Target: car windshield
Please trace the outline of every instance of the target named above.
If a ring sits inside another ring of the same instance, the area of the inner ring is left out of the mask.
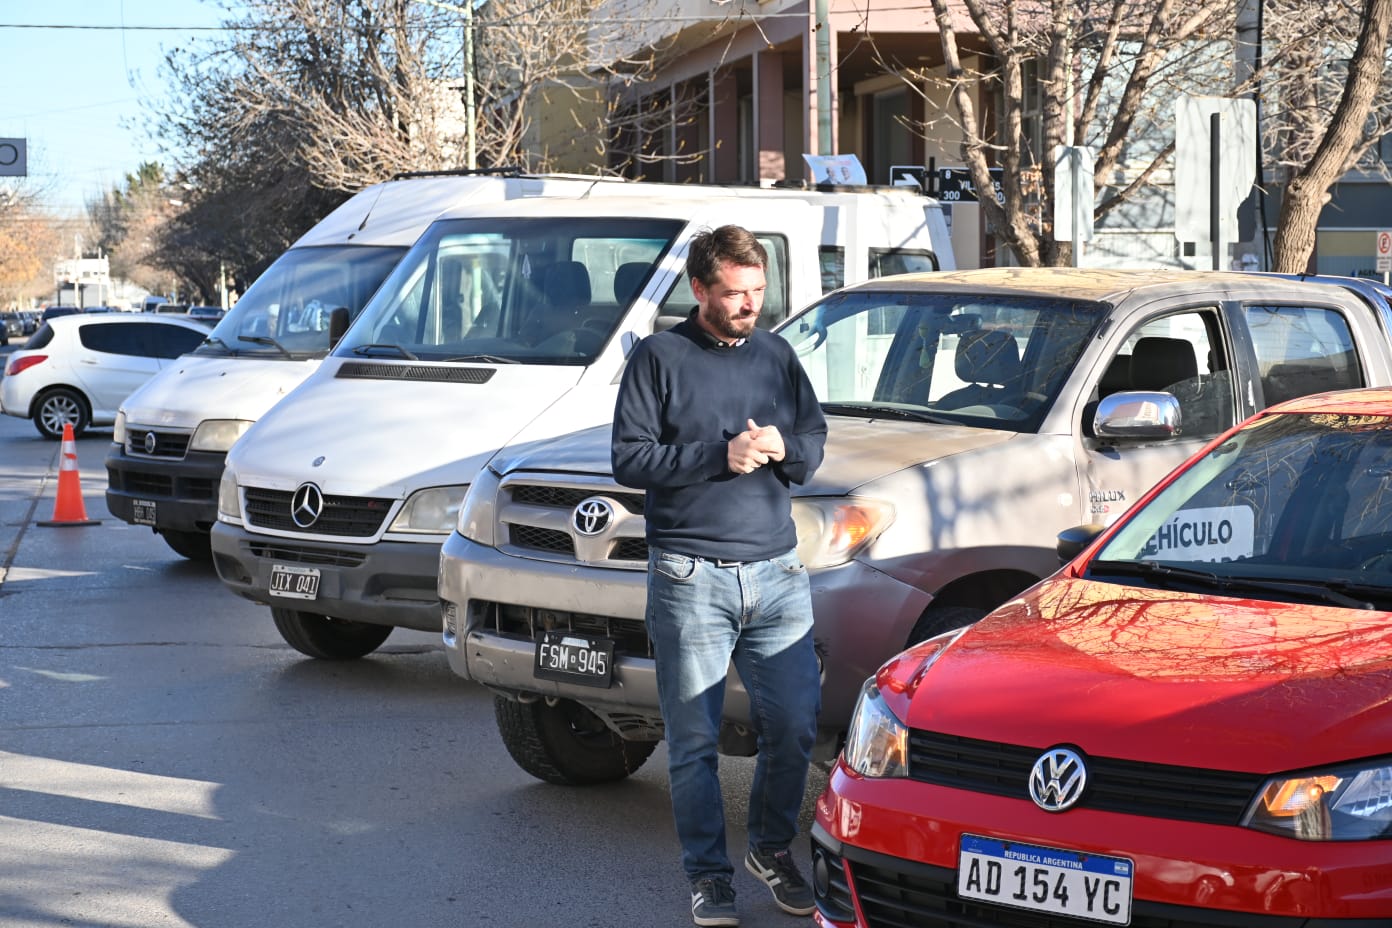
[[[478,218],[437,222],[416,245],[333,353],[339,356],[501,363],[588,364],[602,350],[682,226],[681,221],[625,218]]]
[[[208,340],[194,353],[200,355],[247,355],[302,358],[325,356],[329,350],[329,313],[338,306],[347,307],[355,317],[406,251],[398,246],[336,246],[292,248],[275,261],[247,290],[210,333]]]
[[[825,409],[832,414],[921,419],[1020,432],[1036,432],[1106,309],[1100,305],[1072,300],[865,289],[834,294],[790,320],[778,330],[797,352]]]
[[[1245,596],[1287,598],[1283,593],[1301,597],[1311,589],[1352,596],[1353,602],[1335,604],[1388,607],[1392,591],[1392,417],[1343,414],[1291,414],[1259,418],[1213,448],[1127,521],[1089,564],[1089,575],[1098,579],[1125,576],[1125,582],[1161,587],[1227,591]]]

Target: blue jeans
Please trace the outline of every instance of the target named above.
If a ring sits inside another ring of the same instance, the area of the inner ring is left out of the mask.
[[[724,809],[719,781],[717,751],[727,670],[732,662],[749,694],[759,751],[749,804],[748,833],[750,846],[772,851],[787,847],[796,835],[820,706],[820,670],[813,644],[810,587],[806,570],[794,551],[772,559],[729,566],[660,549],[650,551],[646,621],[655,656],[658,691],[668,747],[670,788],[685,872],[690,879],[734,874],[726,848]]]

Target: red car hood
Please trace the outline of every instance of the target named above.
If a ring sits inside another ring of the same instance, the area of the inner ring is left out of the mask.
[[[1388,753],[1392,746],[1392,613],[1220,598],[1072,579],[1061,576],[1038,585],[967,632],[921,676],[912,650],[885,668],[881,688],[904,719],[903,699],[911,697],[906,719],[912,727],[972,738],[1042,748],[1067,743],[1093,755],[1263,774]]]

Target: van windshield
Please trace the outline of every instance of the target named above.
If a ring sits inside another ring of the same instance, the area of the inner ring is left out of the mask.
[[[494,363],[588,364],[597,356],[622,321],[683,225],[679,220],[560,217],[540,218],[480,218],[439,221],[425,234],[335,350],[335,356],[347,356]]]
[[[329,349],[329,314],[335,307],[347,307],[352,317],[357,315],[407,250],[398,246],[316,246],[289,249],[262,274],[213,329],[207,340],[193,353],[201,355],[276,357],[301,359],[326,356]]]
[[[794,346],[825,409],[836,414],[942,421],[1015,432],[1032,432],[1038,429],[1107,309],[1101,305],[1064,299],[967,295],[960,293],[866,290],[833,294],[792,319],[777,332]]]

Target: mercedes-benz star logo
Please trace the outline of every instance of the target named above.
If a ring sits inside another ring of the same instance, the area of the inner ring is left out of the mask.
[[[571,521],[574,530],[581,536],[595,536],[601,534],[614,518],[614,507],[605,499],[598,497],[590,497],[580,502],[573,511]]]
[[[146,431],[143,443],[144,449],[147,454],[154,454],[157,446],[157,435],[152,431]]]
[[[296,526],[303,529],[307,529],[313,526],[322,513],[324,506],[324,500],[323,493],[317,485],[308,482],[299,486],[295,491],[291,500],[291,517]]]
[[[1030,774],[1029,789],[1031,799],[1044,811],[1061,812],[1070,808],[1078,802],[1086,786],[1087,772],[1082,756],[1067,748],[1057,747],[1049,750],[1036,761]]]

